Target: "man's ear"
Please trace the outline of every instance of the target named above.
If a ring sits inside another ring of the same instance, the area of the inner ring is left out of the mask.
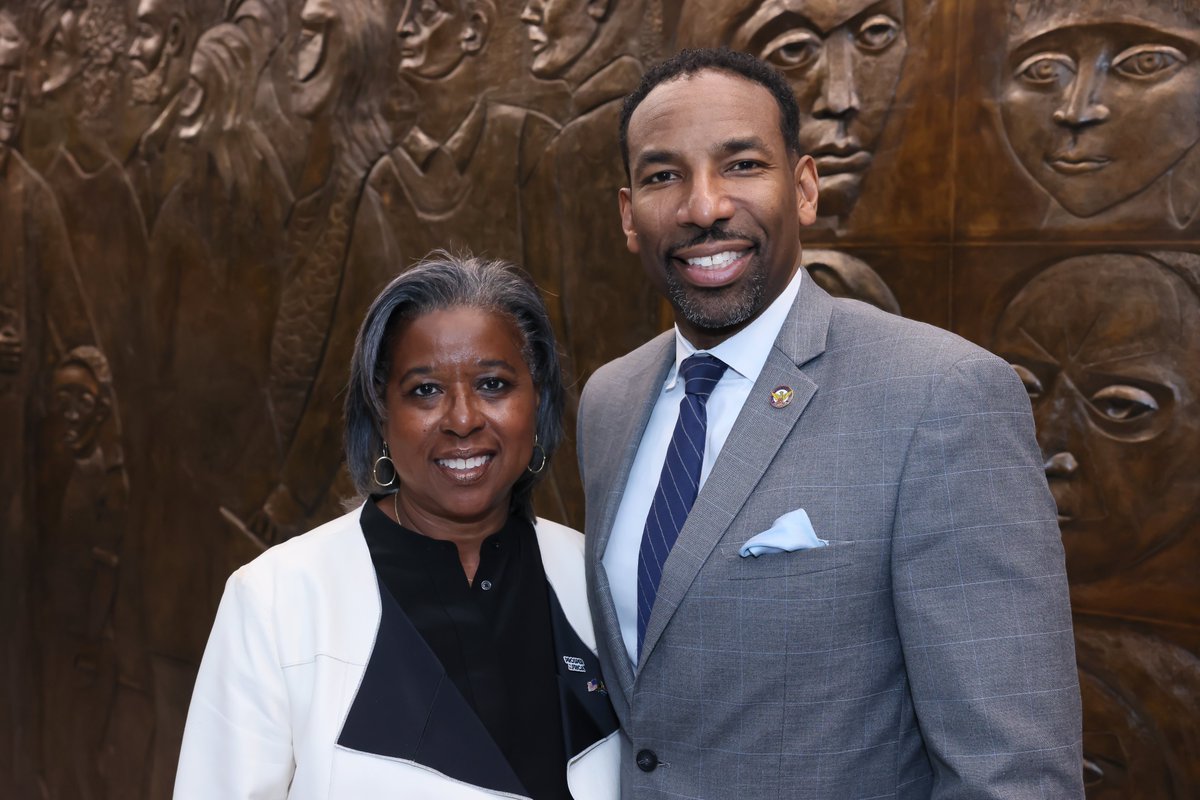
[[[607,18],[612,4],[611,0],[589,0],[585,8],[587,14],[593,19],[598,22],[602,21]]]
[[[485,4],[478,4],[471,11],[467,24],[464,28],[461,39],[461,47],[466,54],[474,54],[480,52],[485,45],[490,32],[491,18]]]
[[[796,164],[794,172],[797,191],[799,221],[802,226],[812,225],[816,220],[817,214],[819,187],[816,165],[814,160],[809,154],[800,157]]]
[[[640,244],[637,237],[637,233],[633,226],[631,188],[621,188],[618,194],[619,208],[622,226],[626,239],[627,249],[632,253],[637,255],[640,251]]]

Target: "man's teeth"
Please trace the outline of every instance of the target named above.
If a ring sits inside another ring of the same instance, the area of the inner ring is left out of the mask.
[[[465,470],[479,467],[491,460],[491,455],[483,455],[468,458],[446,459],[438,459],[437,463],[444,467],[455,470]]]
[[[686,259],[686,263],[691,266],[705,268],[719,268],[731,263],[741,257],[745,251],[725,251],[713,255]]]

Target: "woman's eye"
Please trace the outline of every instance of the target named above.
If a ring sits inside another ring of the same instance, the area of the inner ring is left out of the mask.
[[[1013,363],[1011,365],[1022,381],[1031,399],[1036,399],[1042,395],[1043,391],[1043,387],[1040,381],[1032,371],[1022,365]]]
[[[762,58],[780,68],[789,69],[806,67],[816,61],[821,49],[821,39],[811,31],[801,29],[789,31],[777,37],[763,48]]]
[[[899,36],[900,26],[898,22],[889,16],[880,14],[872,17],[863,23],[856,36],[859,46],[863,49],[871,51],[880,51],[888,47]]]
[[[1172,71],[1187,62],[1186,56],[1176,48],[1164,45],[1141,45],[1122,52],[1113,60],[1113,69],[1123,76],[1139,79],[1166,77],[1165,72]]]
[[[1111,385],[1100,390],[1091,396],[1090,402],[1106,419],[1117,421],[1131,421],[1157,412],[1160,407],[1152,395],[1141,389],[1127,385]]]
[[[1015,71],[1016,77],[1028,83],[1043,85],[1068,83],[1078,71],[1075,63],[1068,55],[1057,53],[1040,53],[1028,58],[1019,65]]]
[[[425,383],[416,386],[411,390],[411,394],[417,397],[430,397],[438,392],[438,388],[435,384]]]
[[[486,378],[480,383],[480,388],[485,391],[492,392],[498,392],[503,390],[509,386],[508,382],[500,378],[494,377]]]

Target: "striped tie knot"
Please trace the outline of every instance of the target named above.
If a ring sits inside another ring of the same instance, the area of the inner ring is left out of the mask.
[[[710,353],[698,353],[690,356],[681,363],[680,372],[685,381],[685,395],[698,397],[702,402],[706,401],[728,366]]]

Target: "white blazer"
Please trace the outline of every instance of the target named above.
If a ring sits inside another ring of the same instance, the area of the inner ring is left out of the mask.
[[[399,798],[477,799],[521,796],[470,784],[413,760],[353,749],[337,742],[372,656],[381,619],[381,598],[376,575],[360,525],[361,508],[267,551],[229,578],[196,680],[186,725],[174,791],[175,800],[291,800]],[[567,622],[594,661],[595,640],[585,596],[582,534],[555,523],[538,519],[535,529],[547,579]],[[566,766],[568,787],[577,800],[617,800],[619,793],[620,736],[614,729],[571,758]],[[604,684],[592,679],[587,690]]]

